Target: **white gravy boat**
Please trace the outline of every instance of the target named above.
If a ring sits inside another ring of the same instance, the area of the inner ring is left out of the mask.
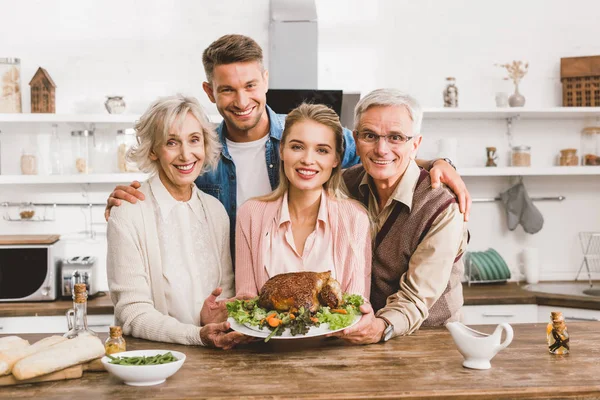
[[[505,348],[512,342],[513,336],[513,328],[507,323],[502,323],[498,325],[494,332],[490,335],[476,331],[459,322],[449,322],[446,326],[464,359],[463,366],[467,368],[476,369],[487,369],[491,368],[490,360],[501,350]],[[502,330],[506,331],[506,339],[501,343]]]

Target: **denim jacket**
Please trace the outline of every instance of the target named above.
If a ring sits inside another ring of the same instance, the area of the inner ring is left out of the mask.
[[[221,157],[215,170],[207,172],[197,178],[195,182],[198,188],[204,192],[216,198],[224,205],[230,220],[230,230],[232,257],[235,252],[234,240],[237,200],[237,185],[236,168],[227,148],[225,120],[216,129],[222,146]],[[266,164],[271,187],[274,190],[279,185],[279,147],[284,127],[286,115],[275,113],[270,107],[266,106],[269,119],[269,139],[266,143]],[[344,128],[345,150],[341,168],[347,168],[359,163],[359,158],[356,153],[356,148],[352,133],[349,129]]]

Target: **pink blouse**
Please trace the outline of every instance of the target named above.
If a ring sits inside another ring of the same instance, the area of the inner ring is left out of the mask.
[[[292,229],[292,223],[290,218],[287,192],[283,198],[280,209],[279,218],[274,219],[270,231],[269,242],[262,250],[266,252],[263,257],[269,278],[282,273],[306,271],[320,272],[331,271],[335,279],[333,244],[333,237],[331,229],[331,225],[328,221],[328,202],[326,192],[322,191],[320,204],[315,229],[307,238],[301,256],[295,244]]]
[[[330,230],[331,243],[333,255],[333,265],[329,262],[315,262],[315,267],[330,269],[340,283],[344,292],[363,295],[364,298],[369,299],[371,280],[371,239],[369,218],[365,209],[355,201],[344,199],[335,199],[327,197],[327,212],[326,225],[319,221],[318,225]],[[236,222],[236,266],[235,273],[236,293],[254,296],[258,294],[263,285],[271,276],[271,268],[275,268],[271,261],[268,250],[272,249],[271,238],[273,229],[280,226],[283,198],[269,202],[251,199],[244,203],[238,211]],[[324,235],[319,237],[318,228],[314,241],[305,256],[312,260],[329,253],[322,244],[327,242]],[[284,234],[280,240],[286,240],[287,252],[276,250],[285,255],[294,254]],[[309,267],[305,260],[299,258],[296,253],[297,261]],[[281,264],[276,266],[278,270],[289,267]],[[314,264],[310,264],[311,271]],[[293,238],[288,241],[293,243]]]

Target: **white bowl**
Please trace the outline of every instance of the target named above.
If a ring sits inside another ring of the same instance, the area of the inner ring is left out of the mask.
[[[125,384],[133,386],[149,386],[163,383],[169,377],[176,373],[182,366],[186,358],[185,354],[180,352],[167,350],[140,350],[136,351],[129,351],[112,354],[113,357],[153,356],[170,352],[179,360],[174,362],[164,364],[133,366],[114,364],[110,363],[110,359],[106,356],[102,357],[101,361],[108,372],[123,380]]]

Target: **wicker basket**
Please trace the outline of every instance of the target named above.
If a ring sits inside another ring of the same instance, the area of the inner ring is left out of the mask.
[[[561,58],[561,79],[563,91],[563,106],[568,107],[600,107],[600,56],[583,57]]]

